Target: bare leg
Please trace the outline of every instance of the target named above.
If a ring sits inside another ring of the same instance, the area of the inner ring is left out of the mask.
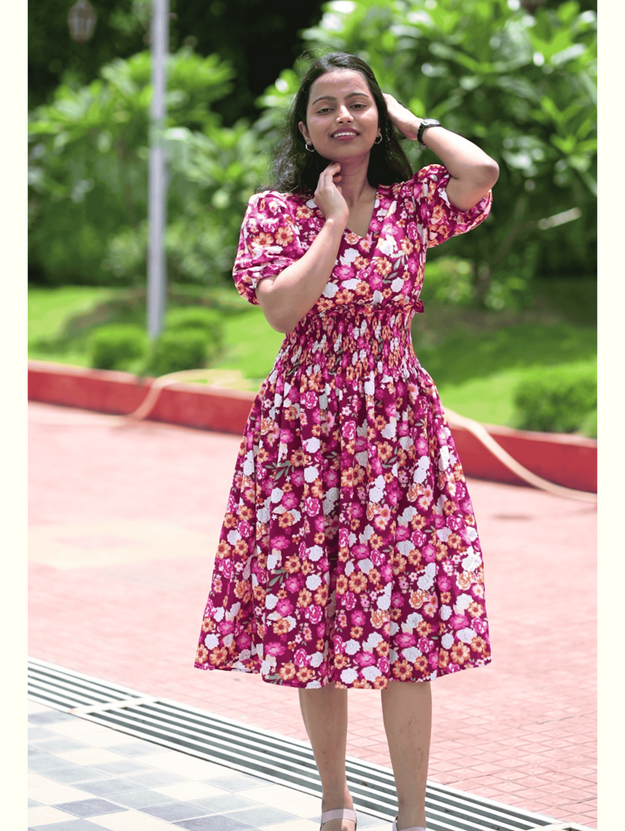
[[[391,681],[381,695],[384,723],[395,780],[399,807],[397,826],[399,830],[413,827],[426,827],[425,810],[425,797],[431,730],[431,691],[430,682],[403,682]]]
[[[347,689],[337,689],[333,684],[329,684],[320,689],[299,689],[300,705],[304,722],[313,750],[323,787],[322,812],[342,808],[353,808],[353,802],[347,786],[345,771],[346,738],[347,734]],[[324,831],[353,831],[355,825],[349,820],[332,820],[324,825]]]

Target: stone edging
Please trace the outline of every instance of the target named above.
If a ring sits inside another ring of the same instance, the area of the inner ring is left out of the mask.
[[[98,411],[111,414],[126,415],[136,410],[145,398],[153,379],[139,379],[127,373],[91,369],[39,361],[28,361],[29,400]],[[520,431],[504,427],[485,425],[493,438],[512,456],[529,470],[550,481],[568,488],[596,493],[597,489],[597,441],[578,436]],[[255,396],[252,392],[214,388],[179,382],[162,390],[149,419],[191,427],[241,435]],[[454,427],[453,434],[465,472],[468,476],[513,484],[526,484],[495,458],[466,428]]]

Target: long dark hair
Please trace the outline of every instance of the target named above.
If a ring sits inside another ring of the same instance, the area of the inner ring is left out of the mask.
[[[314,60],[302,81],[289,113],[286,134],[275,150],[272,173],[272,188],[281,192],[315,192],[321,171],[328,165],[328,161],[316,152],[308,152],[305,148],[305,140],[298,127],[299,122],[306,123],[306,112],[312,83],[322,75],[336,69],[347,69],[356,71],[364,76],[377,107],[382,141],[371,148],[367,177],[371,186],[376,187],[380,184],[391,184],[409,179],[412,175],[411,166],[399,142],[400,134],[391,122],[382,92],[371,68],[361,59],[356,56],[342,52],[335,52],[321,56]]]

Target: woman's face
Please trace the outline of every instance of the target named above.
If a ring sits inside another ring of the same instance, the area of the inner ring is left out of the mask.
[[[311,86],[306,113],[306,123],[300,122],[298,126],[306,141],[312,143],[318,153],[330,161],[340,161],[368,155],[379,132],[377,107],[364,76],[357,71],[346,69],[336,69],[319,77]]]

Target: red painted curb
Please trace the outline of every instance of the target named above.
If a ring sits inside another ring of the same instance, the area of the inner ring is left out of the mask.
[[[142,380],[128,373],[89,369],[47,362],[29,361],[28,376],[29,400],[123,415],[133,412],[144,400],[153,379]],[[597,441],[578,436],[520,431],[504,427],[485,425],[489,433],[510,455],[532,472],[550,481],[568,488],[592,492],[597,492]],[[148,419],[152,420],[241,435],[256,394],[250,392],[210,388],[181,383],[163,389]],[[526,484],[494,457],[473,435],[463,428],[454,428],[453,435],[466,474],[477,478],[514,484]]]

